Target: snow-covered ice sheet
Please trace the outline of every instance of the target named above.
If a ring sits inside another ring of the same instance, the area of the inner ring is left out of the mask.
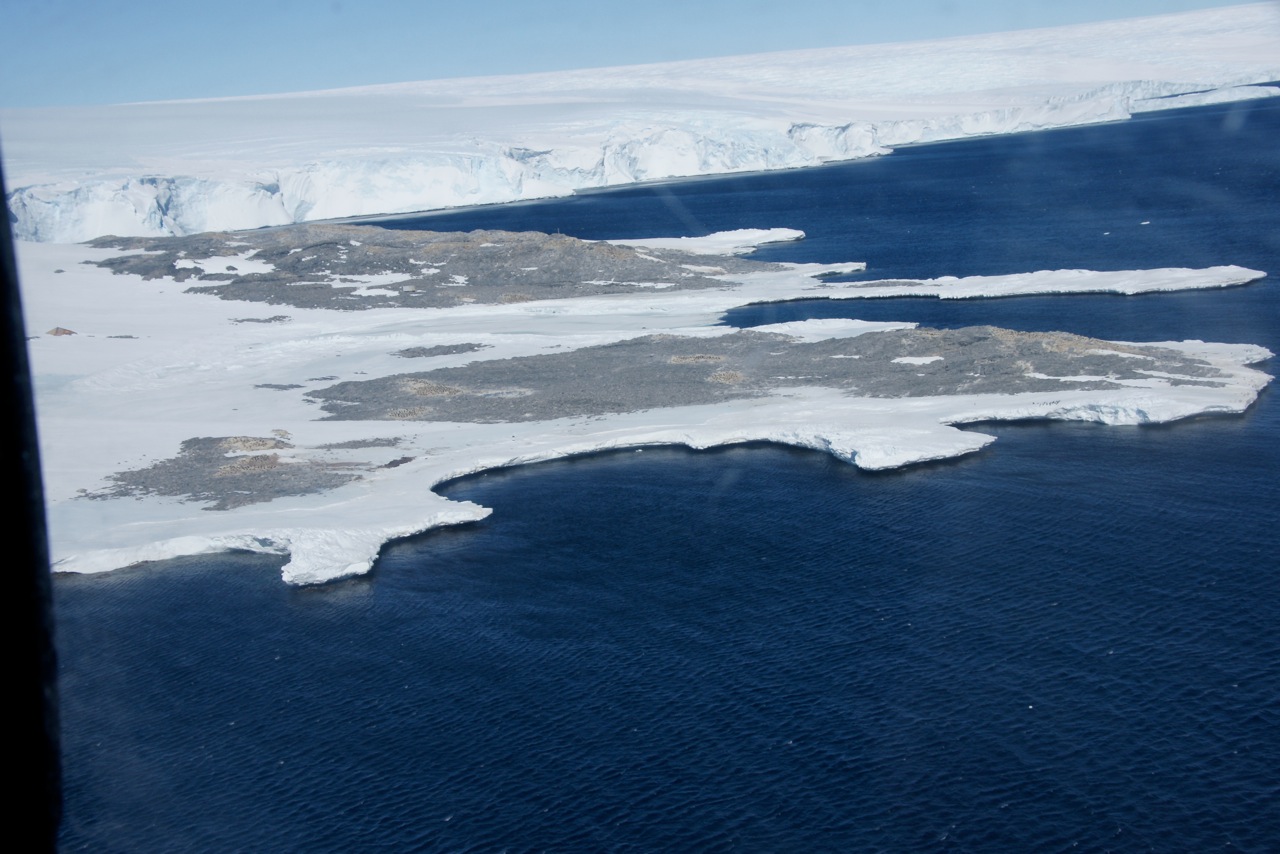
[[[725,289],[631,294],[444,309],[391,308],[356,311],[270,306],[183,292],[185,286],[168,279],[145,280],[81,263],[120,253],[77,245],[26,244],[18,249],[35,382],[53,555],[59,571],[95,572],[173,556],[236,548],[291,554],[283,576],[292,583],[317,583],[368,570],[386,540],[487,515],[488,509],[439,497],[430,487],[464,473],[607,449],[673,443],[696,448],[763,440],[822,450],[867,469],[888,468],[975,452],[994,439],[951,425],[982,420],[1040,417],[1132,424],[1171,420],[1205,412],[1240,412],[1271,378],[1247,366],[1271,355],[1260,347],[1182,342],[1161,345],[1203,359],[1220,372],[1215,381],[1182,383],[1154,374],[1105,389],[1084,389],[1066,382],[1054,392],[891,398],[858,397],[840,389],[784,386],[764,395],[719,403],[513,423],[324,420],[306,393],[339,383],[491,360],[564,352],[652,335],[717,338],[733,331],[716,323],[725,309],[751,302],[813,296],[822,264],[725,278]],[[237,473],[264,457],[285,470],[359,476],[331,488],[212,510],[209,503],[156,494],[102,497],[114,473],[144,468],[175,457],[183,443],[198,437],[252,437],[229,440],[224,472]],[[1086,289],[1096,281],[1159,282],[1161,287],[1211,287],[1246,282],[1262,274],[1235,267],[1203,271],[1032,274],[991,278],[973,287],[990,293],[1039,292],[1045,276]],[[914,325],[821,319],[759,329],[812,342],[908,329]],[[437,347],[442,354],[407,365],[401,350]],[[714,237],[722,245],[741,243],[740,235]],[[926,371],[933,358],[908,363]],[[75,335],[45,334],[59,326]]]
[[[412,83],[285,95],[97,107],[12,110],[0,113],[13,228],[22,240],[72,242],[103,235],[184,234],[556,196],[582,189],[685,176],[789,168],[887,153],[899,145],[1126,119],[1135,112],[1276,95],[1280,88],[1256,85],[1280,80],[1280,5],[1258,3],[1140,19],[910,43],[801,51],[629,67]]]

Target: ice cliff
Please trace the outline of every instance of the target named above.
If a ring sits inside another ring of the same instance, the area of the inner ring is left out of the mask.
[[[793,168],[876,155],[910,144],[1121,120],[1135,112],[1276,95],[1280,69],[1272,48],[1280,39],[1280,14],[1274,4],[1258,4],[1142,19],[895,45],[816,50],[610,69],[405,84],[264,97],[3,112],[10,220],[18,239],[69,243],[103,235],[183,234],[551,197],[582,189],[689,176]]]

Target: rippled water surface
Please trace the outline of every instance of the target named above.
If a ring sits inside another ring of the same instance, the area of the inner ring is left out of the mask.
[[[66,850],[977,850],[1271,850],[1280,836],[1280,573],[1280,407],[1272,390],[1247,414],[1146,429],[1066,424],[977,425],[1000,440],[972,458],[872,475],[818,454],[761,445],[699,453],[658,448],[549,463],[459,480],[441,491],[495,508],[487,521],[390,545],[370,576],[317,589],[286,589],[275,560],[249,556],[193,559],[56,583],[66,746]],[[914,149],[867,164],[725,180],[728,207],[711,180],[430,218],[432,227],[556,228],[594,238],[665,209],[648,234],[680,219],[719,227],[800,226],[811,239],[767,251],[799,260],[863,258],[901,275],[1000,272],[1058,266],[1064,244],[1123,219],[1130,234],[1117,257],[1088,248],[1095,268],[1161,266],[1202,258],[1280,273],[1274,142],[1279,110],[1260,107],[1199,110],[1123,125]],[[1128,298],[1076,297],[967,303],[963,320],[1146,340],[1193,337],[1280,346],[1280,290],[1273,281],[1215,293]],[[1062,231],[1050,211],[1023,248],[980,254],[1019,213],[948,187],[961,177],[980,188],[1019,180],[1051,188],[1025,209],[1059,198]],[[875,316],[954,324],[955,305],[897,300],[877,303]],[[1160,128],[1205,150],[1169,143],[1161,158],[1143,157],[1129,136]],[[1238,161],[1190,181],[1199,208],[1170,188],[1234,146]],[[901,216],[851,232],[868,198]],[[1242,229],[1223,249],[1196,216]],[[912,227],[948,247],[902,248]],[[1113,198],[1114,176],[1136,172],[1129,198]],[[770,320],[749,311],[727,319],[745,325]]]

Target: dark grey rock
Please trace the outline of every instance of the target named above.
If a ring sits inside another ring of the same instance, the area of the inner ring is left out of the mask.
[[[188,290],[233,299],[299,307],[350,310],[401,306],[444,307],[475,303],[494,304],[645,291],[655,282],[674,290],[722,288],[727,285],[704,272],[709,266],[727,273],[774,269],[780,266],[729,256],[702,256],[678,251],[646,249],[580,240],[565,235],[530,232],[477,231],[468,233],[389,230],[351,225],[309,224],[236,233],[213,233],[180,237],[140,238],[103,237],[90,242],[93,247],[142,251],[91,263],[119,273],[197,283]],[[275,269],[268,273],[241,273],[223,259],[248,252],[252,261],[271,263]],[[404,280],[363,293],[357,288],[362,276],[402,275]]]
[[[1146,378],[1140,371],[1159,371],[1199,378],[1179,381],[1214,383],[1219,371],[1166,348],[1115,344],[1065,333],[1021,333],[988,326],[951,330],[922,329],[881,332],[809,343],[782,335],[745,330],[714,338],[655,335],[562,353],[476,362],[465,366],[341,383],[308,394],[321,402],[330,419],[486,422],[520,422],[709,403],[761,395],[778,388],[808,386],[836,388],[863,396],[888,398],[983,393],[1011,393],[1118,387],[1117,380]],[[895,362],[903,358],[942,357],[926,364]],[[1055,377],[1094,377],[1065,383]]]
[[[268,502],[280,497],[307,495],[333,489],[360,477],[355,464],[316,462],[282,462],[277,453],[249,453],[286,449],[292,446],[277,438],[249,437],[201,437],[184,440],[178,455],[142,469],[120,472],[111,476],[113,486],[86,497],[102,499],[145,494],[179,497],[192,501],[211,502],[205,510],[227,510],[250,504]]]
[[[459,343],[461,344],[439,345],[428,347],[413,347],[395,351],[392,355],[404,358],[421,358],[460,354],[479,351],[490,346],[474,343]]]
[[[346,450],[384,447],[389,448],[397,447],[403,441],[402,437],[391,437],[389,438],[377,438],[350,440],[342,442],[325,444],[317,447],[321,450]]]

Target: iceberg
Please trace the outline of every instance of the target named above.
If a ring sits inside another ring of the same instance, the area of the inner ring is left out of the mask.
[[[1279,75],[1280,12],[1274,4],[1263,3],[1130,20],[912,43],[800,51],[628,67],[398,84],[316,92],[193,101],[3,111],[9,213],[16,236],[23,241],[77,242],[103,235],[179,235],[561,196],[578,190],[701,175],[794,168],[889,153],[902,145],[1123,120],[1138,112],[1277,95]]]

